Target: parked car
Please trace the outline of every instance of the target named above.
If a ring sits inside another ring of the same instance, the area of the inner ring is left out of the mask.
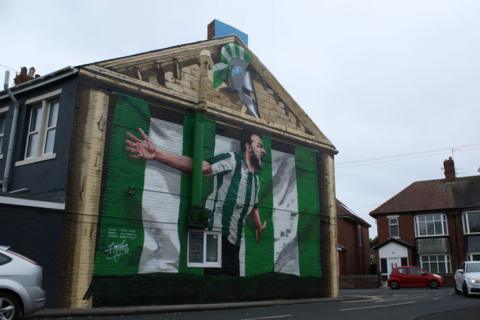
[[[12,320],[34,312],[42,308],[46,302],[45,293],[41,286],[42,284],[43,271],[42,267],[35,262],[17,253],[10,250],[5,246],[0,246],[0,319],[5,320]]]
[[[462,293],[467,297],[471,294],[480,294],[480,261],[467,261],[462,263],[460,267],[456,270],[454,278],[455,280],[455,293]]]
[[[391,273],[388,278],[388,284],[390,288],[394,290],[403,287],[429,287],[433,289],[445,286],[444,278],[441,276],[427,271],[419,267],[413,266],[402,266],[400,267],[393,267]]]

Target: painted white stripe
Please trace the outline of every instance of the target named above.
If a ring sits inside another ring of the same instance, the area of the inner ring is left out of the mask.
[[[298,204],[297,185],[294,155],[274,150],[272,151],[273,212],[272,216],[274,232],[274,269],[276,272],[300,275],[299,258],[297,233],[298,219]]]
[[[292,317],[292,315],[290,314],[286,314],[284,315],[268,316],[261,317],[249,318],[244,318],[239,320],[254,320],[267,319],[284,318],[288,317]]]
[[[399,306],[413,304],[417,303],[414,301],[408,301],[408,302],[392,304],[381,305],[369,306],[353,308],[341,309],[338,311],[349,311],[365,309],[370,309],[381,308]]]
[[[5,204],[23,206],[32,207],[45,208],[50,209],[65,210],[65,203],[45,201],[27,199],[5,196],[0,196],[0,204]]]
[[[179,264],[180,243],[178,235],[178,220],[180,200],[181,172],[156,161],[148,161],[146,165],[142,206],[142,215],[144,230],[144,245],[139,266],[139,273],[168,272],[174,273],[178,272]],[[183,130],[181,125],[157,119],[152,119],[149,133],[150,137],[157,147],[175,154],[182,154]]]

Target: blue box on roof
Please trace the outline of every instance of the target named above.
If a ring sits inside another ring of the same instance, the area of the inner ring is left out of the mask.
[[[242,42],[246,45],[248,45],[248,35],[245,33],[219,20],[215,19],[208,26],[208,39],[213,39],[223,37],[230,35],[235,35],[242,40]]]

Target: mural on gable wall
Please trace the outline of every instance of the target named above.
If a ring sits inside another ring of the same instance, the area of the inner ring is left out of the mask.
[[[191,193],[191,158],[193,151],[194,117],[190,113],[172,114],[157,106],[153,106],[140,99],[118,94],[111,122],[97,246],[94,275],[125,275],[155,273],[225,274],[233,276],[245,276],[273,272],[320,277],[320,227],[317,152],[303,146],[291,146],[278,149],[270,137],[253,132],[238,134],[221,134],[214,121],[205,119],[205,131],[204,162],[204,205],[211,213],[207,230],[218,231],[222,238],[222,268],[190,268],[187,263],[187,216]]]
[[[249,52],[239,45],[234,43],[230,43],[223,46],[220,51],[220,61],[214,65],[213,82],[213,88],[219,88],[223,83],[238,93],[241,103],[245,106],[249,113],[259,119],[258,107],[253,84],[248,67],[252,60],[252,56]]]

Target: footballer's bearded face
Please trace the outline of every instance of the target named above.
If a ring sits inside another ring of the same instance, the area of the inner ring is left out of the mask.
[[[266,153],[261,139],[259,135],[253,134],[252,133],[249,151],[250,160],[253,165],[257,170],[261,170],[263,166],[263,164],[262,160]]]

